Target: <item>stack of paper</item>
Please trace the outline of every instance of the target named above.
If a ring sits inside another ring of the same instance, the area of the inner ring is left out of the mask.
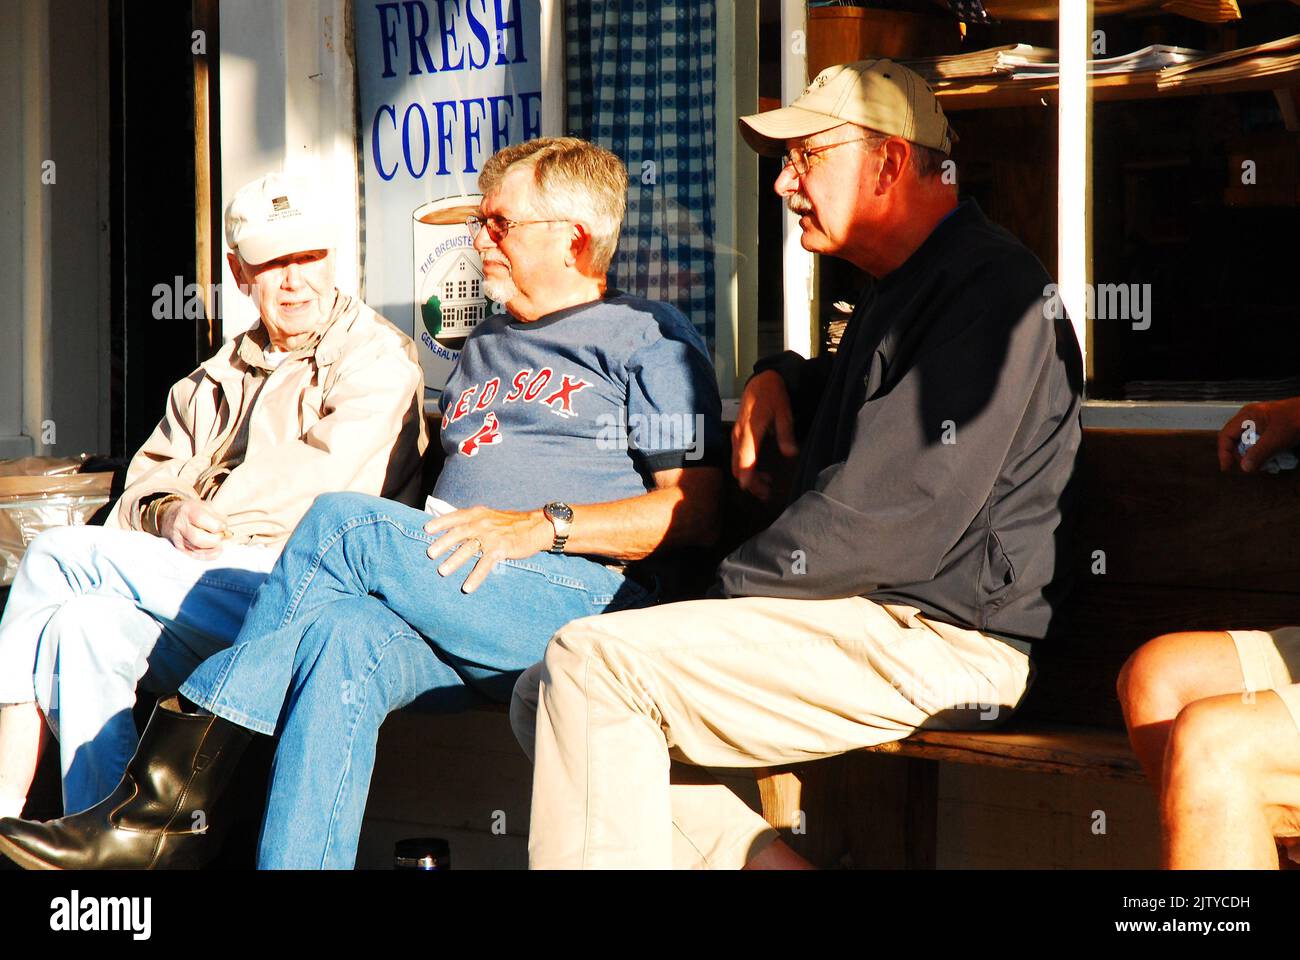
[[[1197,62],[1208,56],[1203,52],[1188,48],[1158,44],[1153,44],[1135,51],[1118,56],[1087,61],[1087,72],[1092,75],[1147,72]],[[1026,63],[1016,68],[1013,74],[1014,78],[1046,78],[1059,76],[1059,63],[1053,62]]]
[[[1260,44],[1213,55],[1162,70],[1157,82],[1159,87],[1171,87],[1186,83],[1215,82],[1293,72],[1300,68],[1300,33]]]
[[[909,60],[902,62],[931,83],[946,80],[1011,74],[1018,67],[1033,63],[1055,60],[1057,55],[1055,50],[1022,43],[1015,43],[967,53]]]
[[[932,83],[945,81],[983,77],[996,77],[1012,79],[1050,79],[1060,75],[1056,50],[1021,43],[1002,46],[970,53],[905,61],[907,65]],[[1093,75],[1150,72],[1169,67],[1199,62],[1208,55],[1200,51],[1182,47],[1156,44],[1122,55],[1088,61],[1088,73]]]

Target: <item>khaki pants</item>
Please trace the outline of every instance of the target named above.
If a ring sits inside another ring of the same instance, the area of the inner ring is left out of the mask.
[[[672,759],[703,767],[756,767],[807,761],[906,737],[916,728],[969,729],[1006,719],[1021,701],[1031,673],[1027,646],[929,620],[912,607],[880,604],[858,597],[834,600],[739,599],[695,601],[579,619],[552,637],[543,662],[521,675],[510,711],[516,735],[535,761],[529,851],[532,868],[658,868],[692,866],[738,869],[778,836],[772,828],[727,788],[696,771],[680,771],[669,781]]]

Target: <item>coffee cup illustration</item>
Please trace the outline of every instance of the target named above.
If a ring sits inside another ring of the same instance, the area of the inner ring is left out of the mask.
[[[448,197],[423,204],[413,211],[414,292],[415,330],[423,328],[432,339],[447,350],[459,350],[467,336],[487,315],[489,308],[483,289],[483,266],[468,231],[465,219],[479,212],[480,194]]]

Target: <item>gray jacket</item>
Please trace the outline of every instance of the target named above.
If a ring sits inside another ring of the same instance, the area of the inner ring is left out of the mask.
[[[780,370],[807,427],[791,503],[768,529],[743,544],[721,563],[715,595],[819,599],[861,595],[877,601],[910,604],[942,622],[1030,641],[1045,637],[1067,586],[1067,547],[1076,499],[1072,480],[1080,442],[1081,357],[1068,319],[1051,317],[1051,277],[1030,251],[967,200],[942,222],[902,267],[866,287],[836,355],[807,360],[788,352],[756,366]]]

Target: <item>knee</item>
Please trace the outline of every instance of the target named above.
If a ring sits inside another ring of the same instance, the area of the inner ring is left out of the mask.
[[[304,519],[320,524],[335,524],[366,513],[383,504],[382,498],[350,491],[324,493],[315,498]]]
[[[608,636],[602,628],[601,616],[589,616],[572,621],[560,629],[549,642],[542,663],[543,672],[539,676],[544,676],[548,683],[575,675],[577,671],[595,661],[604,664]]]
[[[148,650],[132,639],[136,632],[119,627],[121,607],[128,602],[123,599],[92,596],[74,596],[63,602],[51,617],[42,633],[36,657],[34,681],[37,701],[46,714],[57,708],[62,697],[60,691],[71,678],[83,689],[88,679],[96,686],[111,677],[119,677],[134,684],[145,671]]]
[[[383,504],[382,499],[352,492],[333,492],[317,496],[294,530],[284,548],[284,555],[305,558],[315,553],[326,539],[334,536],[350,520],[374,509],[377,504]]]
[[[352,609],[353,605],[346,601],[324,604],[311,615],[311,619],[302,632],[298,648],[298,667],[312,669],[328,662],[356,671],[375,654],[374,645],[380,638],[375,636],[375,628],[368,626],[356,616]]]
[[[1180,676],[1189,666],[1183,648],[1185,634],[1167,634],[1149,641],[1133,653],[1121,668],[1116,684],[1117,694],[1126,718],[1138,717],[1146,722],[1156,719],[1168,720],[1173,718],[1183,704],[1179,702]],[[1162,714],[1156,718],[1151,714]]]
[[[511,727],[517,741],[531,761],[534,756],[534,745],[537,713],[541,679],[544,668],[543,664],[539,663],[524,671],[519,678],[513,690],[509,711]]]
[[[75,562],[94,541],[100,529],[81,526],[67,526],[54,528],[43,531],[28,545],[22,560],[23,572],[37,585],[41,584],[53,573],[60,584],[66,585],[70,580],[63,571],[65,566]]]
[[[85,531],[77,527],[55,527],[41,532],[31,541],[25,553],[25,557],[45,557],[56,558],[61,554],[66,552],[77,544],[80,536]]]
[[[134,617],[139,615],[138,609],[133,602],[124,598],[90,595],[76,595],[62,602],[48,622],[40,643],[53,642],[61,668],[91,665],[98,669],[116,672],[128,672],[141,665],[148,651],[142,648],[137,632],[124,626],[124,614]]]
[[[595,691],[608,704],[617,704],[634,711],[653,711],[652,698],[645,684],[649,668],[644,651],[630,638],[613,632],[610,628],[620,614],[607,614],[580,618],[561,628],[548,644],[539,675],[548,701],[578,697],[585,699]]]
[[[1229,697],[1218,697],[1189,704],[1179,711],[1171,729],[1166,765],[1170,787],[1194,785],[1197,790],[1216,792],[1239,789],[1255,774],[1257,754],[1249,738],[1242,736],[1238,713],[1244,705]]]

